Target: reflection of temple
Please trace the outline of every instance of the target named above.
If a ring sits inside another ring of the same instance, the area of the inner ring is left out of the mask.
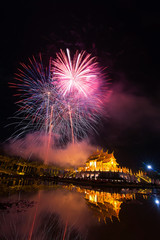
[[[73,190],[79,192],[83,194],[87,202],[88,207],[92,210],[94,214],[98,219],[99,221],[103,221],[106,222],[107,218],[111,220],[112,222],[113,217],[117,218],[120,222],[119,215],[119,213],[121,208],[121,204],[136,199],[136,193],[132,191],[128,191],[124,193],[113,193],[100,191],[96,191],[79,187],[75,187],[74,185],[64,186],[71,191]],[[140,188],[140,190],[137,190],[137,194],[140,194],[143,199],[146,199],[151,190],[145,189],[144,188],[142,192]]]
[[[112,221],[112,217],[116,217],[119,221],[119,212],[121,208],[122,201],[121,200],[116,198],[113,194],[104,192],[90,191],[91,192],[86,191],[86,193],[85,197],[88,203],[88,204],[98,218],[99,222],[101,219],[105,221],[106,223],[106,218],[110,218]]]
[[[121,208],[121,204],[127,199],[127,200],[131,200],[134,199],[135,195],[133,194],[125,194],[125,195],[117,193],[102,192],[90,190],[86,190],[85,193],[85,198],[92,209],[95,213],[99,220],[99,221],[102,220],[105,222],[106,222],[106,218],[110,218],[112,222],[112,218],[115,217],[119,220],[119,213]]]

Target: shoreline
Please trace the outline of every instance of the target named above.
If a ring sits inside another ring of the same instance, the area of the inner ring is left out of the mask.
[[[108,182],[104,180],[98,180],[82,179],[68,178],[52,177],[44,176],[20,175],[13,175],[4,174],[0,175],[1,182],[7,180],[19,179],[35,181],[40,181],[55,182],[55,184],[63,183],[64,184],[70,184],[80,186],[85,186],[93,188],[103,189],[108,188],[143,188],[141,189],[149,188],[154,189],[152,188],[160,189],[160,185],[149,183],[133,183],[125,182],[121,183],[113,182]]]
[[[160,189],[160,185],[152,184],[133,183],[120,183],[110,182],[95,180],[86,180],[68,179],[59,179],[59,181],[58,182],[71,184],[81,186],[88,186],[94,188],[98,188],[102,189],[109,188],[140,188],[144,189],[149,188],[154,189],[152,188]]]

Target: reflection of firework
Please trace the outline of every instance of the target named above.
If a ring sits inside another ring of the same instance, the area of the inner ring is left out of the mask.
[[[52,191],[46,192],[40,191],[38,195],[28,196],[35,201],[22,200],[18,201],[14,199],[14,206],[10,207],[10,208],[14,207],[16,211],[7,211],[10,209],[0,211],[0,219],[1,223],[0,228],[0,239],[6,239],[13,240],[17,239],[26,240],[32,239],[33,240],[42,240],[53,239],[57,240],[68,239],[78,239],[76,240],[86,239],[87,235],[87,229],[90,225],[86,219],[90,216],[88,212],[86,207],[85,202],[82,197],[75,193],[71,193],[66,191],[56,190],[52,189]],[[19,211],[20,209],[17,203],[23,203],[22,206],[22,211]],[[17,197],[15,194],[14,196],[16,199]],[[23,194],[21,197],[23,198]]]

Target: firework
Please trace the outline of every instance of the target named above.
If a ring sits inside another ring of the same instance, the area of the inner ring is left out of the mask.
[[[28,132],[31,133],[37,131],[47,136],[47,142],[45,143],[47,151],[46,158],[51,144],[53,143],[53,136],[58,136],[59,143],[65,143],[69,141],[75,142],[76,141],[85,138],[90,131],[96,130],[96,126],[99,122],[104,109],[104,96],[106,93],[106,89],[103,84],[101,71],[94,57],[84,51],[80,52],[81,53],[76,52],[72,60],[68,48],[66,54],[61,49],[60,53],[57,53],[57,59],[49,61],[49,65],[46,69],[43,65],[41,56],[40,54],[38,62],[35,58],[29,59],[29,64],[21,64],[21,67],[16,75],[16,83],[10,83],[10,86],[16,88],[18,93],[15,95],[21,99],[16,102],[19,107],[15,118],[18,119],[18,129],[15,133],[17,139]]]
[[[78,97],[87,97],[96,92],[98,88],[100,79],[99,78],[99,71],[98,64],[95,60],[95,58],[83,51],[80,53],[77,51],[73,58],[73,62],[71,59],[70,53],[69,49],[66,50],[67,54],[67,56],[61,49],[60,53],[57,53],[57,57],[56,59],[52,61],[53,67],[52,71],[53,69],[54,81],[56,82],[59,89],[63,95],[63,96],[71,94]]]
[[[29,59],[29,65],[21,64],[21,68],[19,68],[15,78],[17,81],[17,83],[9,83],[11,88],[16,88],[18,93],[14,95],[17,96],[21,99],[15,103],[20,107],[16,114],[16,118],[23,120],[19,122],[18,127],[21,135],[23,135],[23,128],[26,133],[27,128],[30,131],[38,131],[40,130],[47,133],[50,131],[52,120],[50,117],[53,108],[55,110],[54,113],[56,112],[56,104],[57,106],[56,97],[57,93],[51,81],[51,75],[50,66],[44,69],[42,62],[41,55],[39,55],[40,61],[41,62],[37,62],[33,56],[33,60]]]
[[[56,124],[55,120],[57,116],[58,111],[57,110],[57,94],[56,90],[51,82],[51,78],[50,63],[48,68],[44,68],[43,65],[41,55],[39,57],[40,61],[38,63],[35,58],[29,60],[29,65],[21,64],[21,69],[19,68],[15,78],[17,81],[17,83],[10,83],[10,86],[16,88],[19,93],[15,95],[21,99],[16,102],[19,107],[15,117],[19,122],[17,125],[18,129],[13,135],[15,139],[19,138],[27,133],[32,133],[36,131],[39,131],[41,135],[45,136],[44,146],[46,150],[45,157],[45,162],[49,161],[48,160],[48,153],[50,146],[52,133],[54,132]]]
[[[88,103],[87,104],[85,108],[84,103],[81,99],[77,100],[73,99],[75,98],[70,98],[70,100],[68,103],[68,99],[63,99],[59,113],[59,123],[57,126],[57,130],[62,139],[70,140],[71,138],[72,143],[79,140],[84,138],[87,137],[88,133],[91,133],[92,130],[96,132],[96,126],[99,121],[100,123],[100,115],[93,111],[93,106]]]
[[[91,54],[87,54],[85,51],[79,52],[77,51],[73,57],[73,61],[71,58],[69,49],[67,49],[65,55],[65,52],[61,50],[57,55],[56,59],[52,61],[53,81],[53,85],[57,86],[58,91],[64,100],[63,101],[65,104],[65,116],[68,116],[68,122],[71,128],[72,142],[74,143],[74,139],[84,137],[91,129],[95,129],[97,122],[99,122],[100,117],[103,113],[104,107],[104,92],[106,95],[106,89],[103,84],[101,71],[94,57],[91,57]]]

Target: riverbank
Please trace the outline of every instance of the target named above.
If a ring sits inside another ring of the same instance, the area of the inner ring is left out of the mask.
[[[74,179],[60,178],[59,177],[58,182],[62,183],[66,183],[75,185],[84,186],[90,186],[92,188],[98,188],[102,189],[109,188],[144,188],[142,189],[149,188],[156,188],[160,189],[160,185],[153,184],[149,183],[131,183],[125,182],[121,183],[115,182],[108,182],[104,180],[94,180],[78,179]]]
[[[34,181],[41,183],[41,182],[45,182],[59,184],[71,184],[79,186],[86,186],[94,189],[95,188],[101,189],[110,188],[143,188],[141,189],[150,188],[156,188],[160,189],[160,185],[149,183],[141,183],[121,182],[114,182],[103,180],[94,180],[86,179],[66,178],[55,177],[45,176],[39,176],[27,175],[29,176],[23,175],[24,176],[16,175],[8,175],[3,173],[3,174],[0,175],[0,185],[5,183],[6,182],[8,186],[17,185],[26,185],[30,182],[33,182],[34,184]]]

